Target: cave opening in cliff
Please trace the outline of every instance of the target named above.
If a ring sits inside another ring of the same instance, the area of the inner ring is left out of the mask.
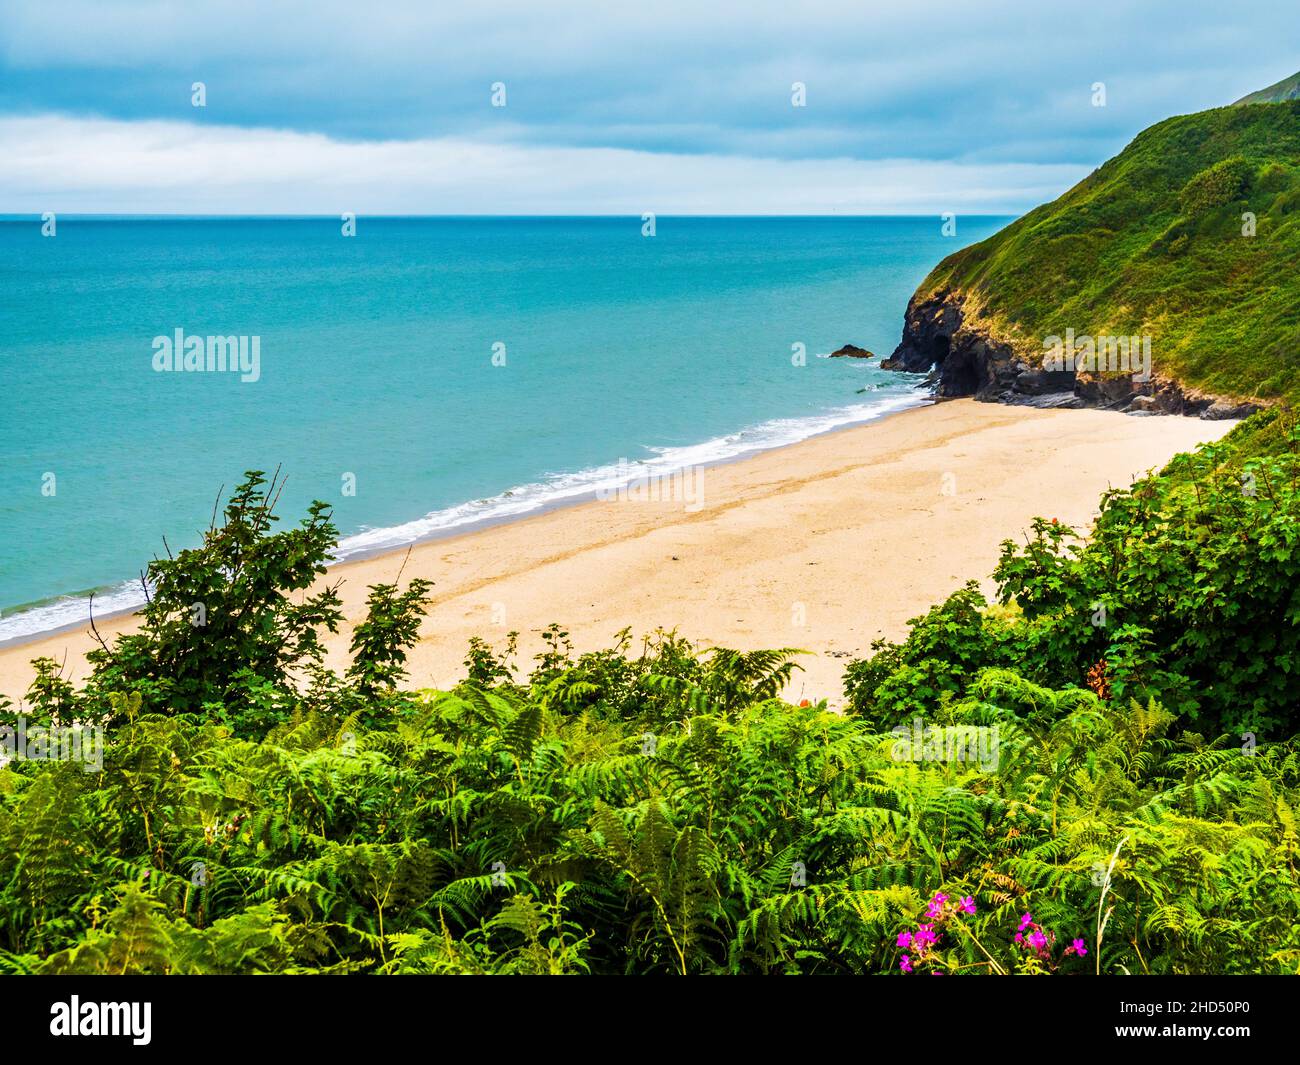
[[[979,383],[979,372],[975,361],[968,350],[960,349],[948,359],[941,372],[941,384],[942,394],[946,396],[963,396],[976,394]]]
[[[948,356],[950,349],[950,340],[947,336],[939,335],[934,340],[932,353],[933,359],[932,366],[941,368]]]

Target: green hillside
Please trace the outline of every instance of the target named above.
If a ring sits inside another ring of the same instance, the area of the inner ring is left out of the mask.
[[[1297,73],[1266,88],[1250,94],[1235,102],[1238,105],[1270,103],[1283,102],[1300,98],[1300,73]]]
[[[1029,365],[1041,364],[1044,338],[1071,328],[1083,336],[1150,335],[1155,376],[1210,393],[1244,399],[1277,399],[1300,392],[1300,101],[1248,107],[1229,107],[1168,119],[1142,132],[1127,148],[1057,200],[1035,209],[991,238],[947,257],[925,280],[913,300],[914,307],[930,300],[961,304],[964,329],[1006,345]]]

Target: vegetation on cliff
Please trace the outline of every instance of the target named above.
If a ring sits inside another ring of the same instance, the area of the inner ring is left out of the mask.
[[[1073,332],[1091,337],[1150,336],[1155,376],[1201,392],[1248,400],[1290,399],[1300,394],[1300,220],[1300,100],[1226,108],[1167,119],[1141,133],[1128,147],[1054,202],[1036,208],[995,235],[944,259],[918,289],[913,304],[937,298],[960,299],[965,326],[1010,347],[1030,366],[1041,366],[1046,337]]]
[[[1263,89],[1249,94],[1236,101],[1235,105],[1239,106],[1253,104],[1283,102],[1300,98],[1300,73],[1296,73],[1277,82]]]

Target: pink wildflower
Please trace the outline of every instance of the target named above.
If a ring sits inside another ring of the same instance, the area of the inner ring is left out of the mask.
[[[940,893],[936,893],[928,905],[926,916],[931,919],[935,919],[942,916],[943,909],[949,898],[946,894]]]
[[[900,967],[903,973],[911,973],[913,969],[909,955],[903,955],[900,959]]]
[[[963,912],[969,915],[973,915],[977,912],[973,897],[967,896],[959,902],[959,909]]]

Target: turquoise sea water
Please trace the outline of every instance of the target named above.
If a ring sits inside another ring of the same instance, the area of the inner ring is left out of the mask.
[[[96,612],[139,604],[140,585],[128,583],[167,539],[173,549],[196,544],[221,486],[234,486],[244,469],[281,470],[289,477],[279,513],[295,522],[312,498],[332,503],[347,556],[582,497],[626,474],[620,459],[665,471],[786,443],[920,401],[915,378],[890,374],[858,360],[818,358],[849,341],[886,356],[898,341],[906,299],[941,256],[992,233],[1008,218],[962,218],[957,239],[942,237],[939,219],[659,218],[654,237],[643,237],[641,219],[362,219],[355,237],[342,237],[338,219],[59,219],[52,238],[30,217],[0,222],[0,641],[85,619],[85,593],[97,589]],[[258,337],[258,380],[230,372],[156,372],[154,337],[184,334]],[[806,347],[806,366],[791,365],[796,343]]]

